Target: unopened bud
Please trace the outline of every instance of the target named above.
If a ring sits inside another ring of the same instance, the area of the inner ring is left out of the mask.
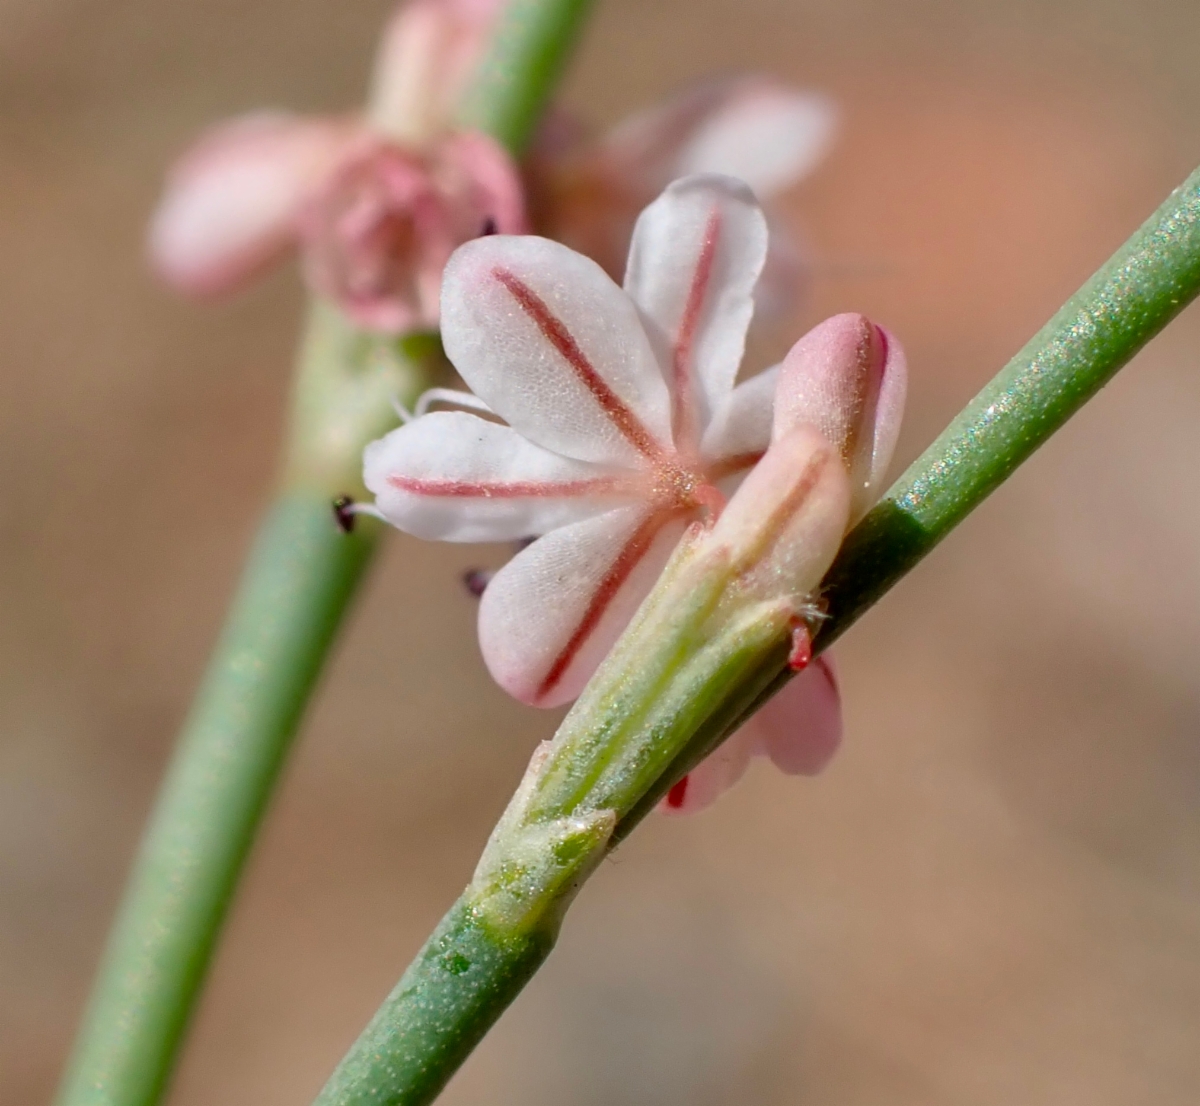
[[[398,8],[385,30],[377,58],[368,112],[372,126],[394,140],[420,149],[450,128],[452,111],[488,42],[501,0],[411,0]]]
[[[775,400],[774,433],[777,438],[801,425],[813,426],[838,450],[851,483],[850,523],[858,520],[877,498],[898,437],[907,383],[906,361],[902,348],[892,335],[860,314],[847,313],[830,318],[810,331],[790,350],[783,363]]]
[[[764,599],[789,599],[798,610],[805,607],[836,553],[846,529],[851,496],[849,480],[836,449],[813,427],[801,426],[776,437],[766,453],[742,483],[711,532],[711,543],[729,548],[733,570],[737,573],[747,594]]]

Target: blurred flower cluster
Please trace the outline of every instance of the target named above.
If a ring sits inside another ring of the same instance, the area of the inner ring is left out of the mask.
[[[436,325],[441,273],[455,247],[487,229],[516,234],[527,230],[522,187],[517,168],[502,147],[487,135],[453,129],[452,113],[462,85],[484,45],[498,6],[495,0],[415,0],[399,9],[384,33],[368,108],[361,114],[305,118],[278,112],[256,112],[218,125],[200,138],[173,168],[150,230],[150,256],[159,274],[185,293],[213,295],[235,290],[298,246],[311,290],[339,305],[359,326],[395,334]]]
[[[483,233],[541,233],[592,257],[619,280],[636,215],[672,180],[696,172],[721,172],[745,180],[760,199],[769,201],[806,175],[824,154],[833,131],[833,109],[824,97],[794,90],[761,75],[708,81],[626,121],[597,141],[588,141],[581,127],[562,112],[553,112],[521,167],[490,136],[456,127],[455,112],[503,0],[411,0],[396,11],[383,35],[368,105],[361,113],[310,117],[262,110],[224,122],[206,132],[172,169],[150,231],[149,254],[158,273],[181,292],[212,297],[238,289],[297,248],[309,286],[366,329],[395,334],[438,325],[440,275],[454,247]],[[759,291],[760,305],[783,312],[795,303],[803,274],[801,252],[779,220],[772,220],[771,251]]]

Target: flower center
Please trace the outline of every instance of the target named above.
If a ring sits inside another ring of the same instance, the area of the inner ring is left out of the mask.
[[[659,466],[653,493],[653,498],[667,510],[691,512],[701,510],[706,513],[708,522],[714,522],[725,506],[725,497],[715,485],[710,482],[705,472],[667,461]]]

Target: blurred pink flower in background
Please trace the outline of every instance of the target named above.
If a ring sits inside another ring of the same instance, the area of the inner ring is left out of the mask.
[[[336,303],[363,328],[393,333],[437,325],[442,272],[455,247],[485,232],[519,233],[525,228],[520,185],[510,159],[500,146],[482,133],[456,133],[436,142],[424,158],[387,141],[369,138],[347,151],[299,215],[299,235],[304,247],[305,274],[313,290]]]
[[[746,180],[761,200],[770,200],[806,175],[824,154],[833,129],[833,109],[823,96],[796,91],[761,75],[709,81],[631,118],[593,145],[582,141],[562,115],[551,119],[521,175],[506,151],[484,134],[454,132],[453,110],[486,43],[500,0],[414,0],[397,10],[383,35],[366,112],[321,118],[259,111],[216,125],[172,167],[150,229],[149,253],[157,273],[182,292],[208,298],[238,290],[298,246],[311,290],[337,304],[361,327],[391,333],[437,325],[440,275],[454,247],[488,230],[517,234],[527,231],[525,187],[535,228],[598,261],[615,278],[619,278],[636,216],[671,180],[697,172],[719,172]],[[788,314],[798,301],[804,265],[794,239],[772,217],[771,248],[757,294],[761,313]]]
[[[497,5],[496,0],[415,0],[398,11],[384,34],[368,110],[362,115],[305,118],[283,113],[254,113],[217,126],[201,138],[172,169],[150,229],[149,250],[153,266],[168,283],[189,294],[207,296],[235,291],[298,245],[311,289],[336,303],[361,327],[394,333],[436,325],[441,273],[454,247],[488,229],[517,234],[526,228],[522,187],[515,164],[499,144],[484,134],[453,132],[450,113],[485,42]]]
[[[800,300],[804,273],[801,249],[784,225],[773,202],[812,171],[826,153],[833,137],[836,113],[828,97],[792,88],[765,75],[750,74],[707,80],[625,120],[598,140],[588,142],[573,121],[561,113],[550,118],[525,169],[534,229],[597,260],[613,278],[620,280],[636,215],[673,180],[694,173],[713,172],[744,180],[764,205],[770,230],[770,246],[763,275],[756,290],[757,318],[791,314]]]

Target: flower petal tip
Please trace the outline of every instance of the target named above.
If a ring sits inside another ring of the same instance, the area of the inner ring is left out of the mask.
[[[756,730],[761,749],[780,770],[790,775],[817,775],[826,768],[840,747],[843,729],[840,694],[832,659],[823,654],[771,699],[748,724]]]
[[[353,127],[337,119],[303,119],[280,112],[255,112],[220,124],[205,133],[172,167],[149,229],[147,247],[151,267],[165,282],[186,294],[207,298],[235,290],[276,259],[294,242],[300,213],[316,186],[352,139]]]

